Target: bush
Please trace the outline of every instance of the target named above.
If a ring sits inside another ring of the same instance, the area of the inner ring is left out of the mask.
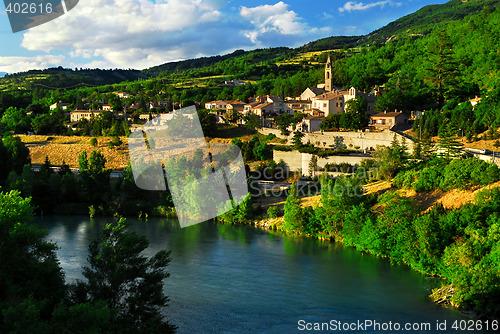
[[[498,167],[494,166],[494,167],[486,162],[473,157],[472,158],[452,160],[450,164],[445,167],[443,173],[443,178],[439,186],[444,190],[456,188],[465,188],[468,184],[477,185],[486,185],[490,183],[498,181]]]
[[[310,146],[306,146],[299,148],[299,152],[301,153],[318,154],[319,149],[312,145]]]
[[[420,171],[412,169],[407,171],[398,173],[394,179],[393,178],[392,185],[395,187],[400,189],[404,188],[405,189],[410,189],[414,188],[414,185],[418,179],[420,174]]]
[[[279,151],[292,151],[293,149],[293,147],[291,146],[279,145],[277,145],[273,147],[274,150]]]
[[[263,141],[267,142],[272,140],[276,138],[277,138],[275,134],[271,133],[267,135],[263,138]]]
[[[277,218],[281,216],[282,214],[282,210],[277,206],[272,206],[268,208],[267,213],[270,219],[271,218]]]
[[[427,167],[422,170],[419,174],[418,178],[414,184],[414,188],[416,192],[430,191],[436,189],[438,186],[442,177],[441,172],[436,168],[431,167]]]

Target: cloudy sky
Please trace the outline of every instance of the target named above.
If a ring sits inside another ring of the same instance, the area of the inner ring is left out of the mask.
[[[320,38],[337,35],[359,35],[368,33],[400,17],[413,12],[426,5],[443,3],[447,0],[368,0],[364,1],[326,0],[285,0],[281,1],[257,0],[80,0],[77,6],[66,14],[52,21],[22,32],[12,33],[4,5],[0,5],[0,72],[12,73],[21,71],[58,66],[92,68],[126,68],[143,69],[166,62],[227,53],[240,49],[248,50],[257,48],[281,46],[296,47]]]

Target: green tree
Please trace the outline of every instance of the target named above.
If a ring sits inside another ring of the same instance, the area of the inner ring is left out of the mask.
[[[0,119],[0,122],[4,124],[8,130],[14,131],[16,133],[20,133],[28,131],[30,127],[30,123],[28,118],[22,109],[11,106],[5,111]]]
[[[298,148],[302,147],[302,138],[304,137],[304,133],[301,133],[303,132],[296,130],[298,131],[295,131],[292,139],[293,141],[294,147],[298,149]]]
[[[289,133],[290,132],[286,129],[292,124],[293,118],[290,114],[286,113],[285,113],[280,116],[276,116],[275,119],[276,124],[282,135],[288,135]]]
[[[437,99],[439,110],[443,107],[446,99],[455,87],[459,67],[454,55],[453,44],[447,33],[443,30],[438,30],[435,35],[433,40],[431,40],[427,46],[427,58],[424,64],[425,71],[424,78],[428,83]]]
[[[449,158],[460,156],[463,145],[453,133],[453,131],[448,127],[444,127],[444,130],[440,132],[440,137],[438,140],[438,155],[442,157]]]
[[[7,193],[0,193],[0,262],[1,266],[0,275],[0,332],[4,333],[27,332],[48,332],[46,323],[42,323],[50,320],[53,311],[56,306],[65,296],[64,276],[56,257],[56,245],[45,240],[47,233],[36,226],[29,223],[33,216],[33,210],[30,204],[30,199],[21,197],[19,191],[11,191]]]
[[[313,155],[309,163],[309,167],[308,165],[309,170],[308,172],[309,176],[314,176],[314,174],[318,167],[318,157],[315,155]]]
[[[0,140],[0,161],[3,163],[0,163],[0,186],[5,184],[8,175],[11,170],[12,166],[11,155],[5,146],[2,140]]]
[[[104,300],[109,308],[119,310],[112,322],[115,331],[125,333],[174,333],[177,327],[164,320],[162,309],[168,305],[168,298],[163,291],[163,281],[171,275],[165,270],[170,261],[170,252],[162,250],[149,258],[143,255],[144,250],[149,246],[148,240],[134,232],[127,230],[128,224],[124,218],[115,223],[108,224],[101,232],[99,237],[90,244],[88,261],[91,267],[84,267],[83,274],[87,281],[78,281],[74,288],[73,299],[78,303],[89,303],[94,304]]]
[[[320,126],[321,130],[326,131],[331,130],[335,131],[339,130],[340,126],[340,119],[342,118],[342,114],[329,114],[320,124]]]
[[[367,101],[363,97],[359,96],[355,98],[357,99],[352,99],[346,102],[346,111],[341,117],[339,121],[341,127],[346,129],[355,130],[359,130],[364,128],[368,125],[369,121],[369,117],[366,113],[367,105]]]
[[[217,126],[216,119],[215,115],[205,110],[198,110],[198,115],[202,128],[203,132],[206,137],[214,137],[217,131]]]
[[[4,144],[11,156],[12,168],[19,176],[22,172],[24,165],[32,163],[31,162],[29,150],[21,140],[19,137],[13,136],[9,136],[4,139],[3,138]]]
[[[290,187],[290,191],[285,203],[284,208],[284,221],[283,228],[287,231],[291,233],[295,233],[300,232],[306,220],[306,217],[303,210],[301,206],[301,201],[297,193],[297,187],[295,183]]]
[[[87,159],[87,154],[83,150],[79,157],[79,164],[81,181],[84,192],[88,200],[92,204],[103,204],[108,199],[110,190],[110,171],[105,169],[106,159],[100,151],[92,151],[90,158]]]
[[[259,127],[261,121],[259,116],[255,114],[251,114],[251,113],[244,116],[243,115],[243,120],[247,128],[253,130]]]
[[[79,169],[80,173],[81,173],[85,172],[88,168],[88,160],[87,153],[86,151],[82,151],[79,156]]]

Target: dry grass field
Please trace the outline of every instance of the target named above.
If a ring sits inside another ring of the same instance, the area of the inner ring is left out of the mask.
[[[78,168],[78,157],[82,151],[86,151],[88,155],[95,150],[100,150],[107,159],[106,168],[111,169],[123,169],[124,165],[128,163],[127,144],[127,137],[120,138],[124,144],[118,147],[112,148],[108,148],[108,143],[112,139],[105,137],[97,137],[98,144],[95,148],[90,144],[92,137],[72,136],[19,135],[20,139],[26,144],[30,151],[32,163],[39,164],[43,164],[47,155],[52,165],[62,165],[64,162],[73,168]]]
[[[462,143],[464,148],[483,149],[487,149],[493,151],[499,151],[500,147],[495,147],[496,140],[488,139],[484,139],[486,132],[477,135],[478,140],[470,142],[465,138],[457,138],[458,142]],[[418,135],[411,130],[405,131],[405,133],[417,139]],[[437,143],[439,139],[438,137],[432,137],[432,142]],[[497,131],[498,133],[498,128]]]
[[[122,169],[128,164],[129,160],[128,152],[127,137],[121,137],[122,145],[118,147],[108,148],[108,144],[112,139],[108,137],[97,137],[98,145],[95,147],[90,144],[93,137],[81,136],[31,135],[19,135],[20,139],[26,144],[30,151],[32,163],[37,164],[43,164],[47,155],[52,165],[62,165],[64,162],[73,168],[78,168],[78,157],[82,151],[86,151],[89,156],[92,151],[99,150],[107,159],[106,168],[115,170]],[[253,137],[254,132],[241,128],[224,128],[219,131],[219,138],[211,138],[210,143],[230,143],[234,137],[239,137],[243,140],[249,140]]]

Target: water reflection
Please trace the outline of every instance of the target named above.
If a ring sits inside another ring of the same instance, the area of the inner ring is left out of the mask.
[[[435,324],[436,320],[463,319],[461,314],[435,305],[427,298],[430,288],[437,283],[402,266],[393,266],[386,260],[373,257],[339,245],[309,239],[288,237],[262,231],[249,226],[226,225],[208,222],[181,229],[175,220],[161,219],[152,219],[148,221],[129,219],[132,229],[145,236],[150,240],[151,245],[146,252],[151,255],[162,249],[172,250],[172,260],[169,270],[172,274],[165,284],[166,294],[170,296],[171,304],[166,312],[169,319],[180,327],[179,333],[297,333],[297,320],[318,321],[354,321],[368,319],[383,321],[413,322],[418,321]],[[50,231],[48,238],[58,243],[59,247],[58,255],[70,281],[81,277],[81,266],[86,264],[88,244],[98,235],[100,229],[108,220],[99,218],[92,221],[84,217],[45,217],[36,221]]]

